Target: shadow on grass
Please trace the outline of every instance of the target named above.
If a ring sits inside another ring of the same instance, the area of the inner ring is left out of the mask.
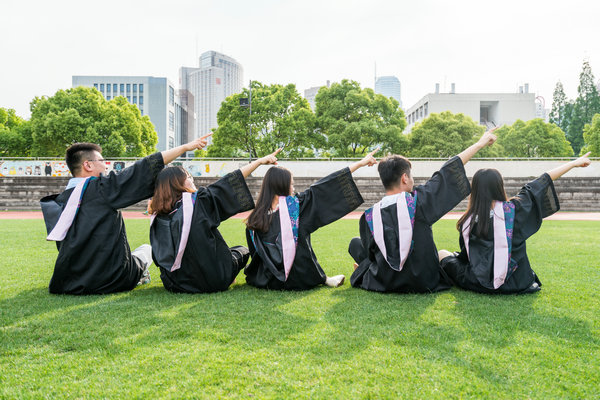
[[[13,297],[0,301],[0,332],[2,353],[13,352],[43,345],[53,346],[60,352],[95,350],[111,353],[117,353],[134,343],[136,347],[153,347],[157,344],[180,343],[184,346],[191,341],[214,343],[252,349],[271,347],[310,327],[315,321],[280,310],[282,306],[307,296],[310,292],[285,292],[261,290],[244,285],[236,285],[228,291],[209,294],[175,294],[167,292],[162,286],[139,288],[133,291],[108,295],[88,296],[49,295],[46,288],[23,291]]]

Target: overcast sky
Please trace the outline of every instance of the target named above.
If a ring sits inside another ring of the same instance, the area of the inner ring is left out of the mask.
[[[409,107],[440,83],[442,91],[448,91],[453,81],[457,92],[516,92],[521,84],[530,83],[530,91],[545,97],[547,109],[551,106],[553,89],[560,79],[568,97],[575,98],[583,59],[589,60],[597,82],[600,77],[600,2],[576,0],[518,0],[487,1],[483,0],[387,0],[342,1],[316,0],[292,1],[274,0],[204,1],[200,0],[140,1],[119,0],[87,1],[54,1],[2,0],[0,11],[0,107],[14,108],[20,116],[29,118],[29,102],[36,96],[53,95],[57,90],[71,88],[71,75],[134,75],[167,76],[177,87],[179,66],[198,66],[197,56],[206,50],[216,50],[234,58],[243,65],[245,86],[250,79],[270,83],[296,83],[298,91],[347,78],[359,81],[363,87],[374,87],[375,62],[378,76],[395,74],[401,82],[403,107]]]

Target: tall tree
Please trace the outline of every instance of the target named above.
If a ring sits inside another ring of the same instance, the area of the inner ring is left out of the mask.
[[[315,99],[316,108],[317,128],[328,138],[328,146],[339,156],[362,156],[370,149],[379,146],[383,152],[393,152],[406,153],[408,142],[407,137],[402,133],[406,125],[404,113],[395,99],[376,94],[372,89],[361,89],[358,82],[343,79],[341,83],[335,83],[328,87],[321,87]]]
[[[573,155],[573,151],[562,130],[554,124],[544,122],[542,119],[535,119],[525,122],[518,120],[510,127],[504,127],[498,130],[498,142],[504,149],[506,156],[513,157],[525,157],[529,158],[540,157],[554,157],[569,156]]]
[[[30,155],[31,141],[31,131],[29,123],[17,115],[14,109],[10,109],[0,108],[0,156],[9,157],[22,157]]]
[[[583,129],[586,124],[591,123],[592,119],[595,114],[600,113],[600,98],[597,87],[594,82],[594,76],[588,61],[584,61],[578,88],[578,96],[575,101],[567,130],[567,138],[571,143],[575,154],[579,154],[580,150],[584,143],[583,138]]]
[[[413,128],[410,135],[410,156],[415,157],[450,157],[459,153],[478,139],[484,133],[485,128],[463,114],[455,114],[447,111],[438,114],[434,113],[431,114],[421,122],[416,124]]]
[[[141,116],[139,109],[121,97],[108,101],[94,88],[79,87],[71,89],[60,90],[52,97],[35,98],[31,103],[32,156],[63,156],[66,148],[76,142],[93,142],[102,146],[104,156],[112,157],[129,156],[145,156],[155,151],[157,140],[157,135],[148,116]]]
[[[243,92],[229,97],[223,102],[217,114],[218,128],[214,131],[213,140],[213,145],[208,148],[208,154],[212,156],[250,156],[255,158],[272,152],[281,147],[285,148],[279,155],[286,157],[312,156],[316,150],[324,146],[324,138],[314,129],[315,118],[308,101],[301,96],[293,83],[285,86],[276,84],[272,85],[266,85],[253,80],[251,98],[251,115],[249,108],[240,106],[240,99],[250,99],[250,92],[248,88],[244,88]]]
[[[585,146],[581,149],[581,154],[584,154],[590,151],[592,152],[591,157],[600,157],[600,114],[596,114],[592,119],[591,124],[587,124],[585,125],[583,134],[585,142]]]
[[[559,127],[564,131],[566,131],[568,124],[568,119],[566,113],[566,107],[569,102],[565,94],[563,84],[559,81],[556,85],[553,94],[553,100],[552,107],[549,118],[549,122],[555,124]]]

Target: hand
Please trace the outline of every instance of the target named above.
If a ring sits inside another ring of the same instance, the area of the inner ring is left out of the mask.
[[[573,161],[574,168],[575,167],[586,167],[590,165],[591,164],[591,160],[588,158],[591,153],[592,152],[589,152],[587,153],[581,157]]]
[[[366,155],[359,163],[363,166],[372,166],[376,164],[377,164],[377,160],[372,156],[381,149],[378,146],[376,149]]]
[[[186,144],[186,151],[190,151],[203,148],[206,147],[207,143],[207,138],[214,134],[212,132],[192,141]]]
[[[480,139],[479,138],[478,142],[482,147],[491,146],[497,139],[497,137],[493,132],[497,130],[500,127],[496,127],[484,133]]]
[[[269,155],[263,157],[259,159],[258,160],[260,165],[266,165],[270,164],[277,165],[277,154],[281,152],[283,148],[278,148],[277,150]]]

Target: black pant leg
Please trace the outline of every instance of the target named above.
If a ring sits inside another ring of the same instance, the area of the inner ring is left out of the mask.
[[[363,246],[361,241],[359,237],[354,237],[350,242],[348,250],[349,253],[357,264],[360,264],[362,260],[363,260],[368,257],[367,256],[366,251]]]
[[[250,252],[246,247],[240,246],[235,246],[230,249],[232,256],[235,273],[236,276],[246,265],[248,261],[250,256]]]

